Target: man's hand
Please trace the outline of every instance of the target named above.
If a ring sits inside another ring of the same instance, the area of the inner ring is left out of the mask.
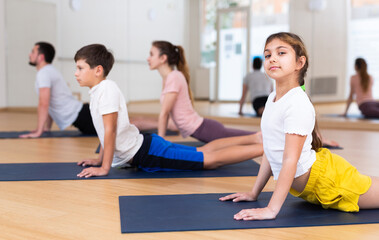
[[[19,135],[19,138],[37,138],[41,136],[43,132],[43,131],[41,132],[33,131],[27,134],[25,134]]]

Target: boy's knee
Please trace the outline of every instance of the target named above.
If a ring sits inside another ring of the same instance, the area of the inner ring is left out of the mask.
[[[209,154],[204,153],[204,169],[215,169],[219,167],[220,167],[220,165],[217,161],[215,157]]]

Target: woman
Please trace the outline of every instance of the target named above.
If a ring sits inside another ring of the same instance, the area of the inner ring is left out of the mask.
[[[162,91],[160,99],[161,105],[161,109],[158,121],[158,135],[164,137],[169,123],[170,117],[183,137],[191,136],[206,143],[216,139],[228,137],[249,135],[254,134],[251,138],[256,138],[256,143],[261,142],[260,137],[252,132],[245,131],[237,129],[226,128],[220,123],[214,120],[201,117],[193,108],[193,99],[190,87],[190,79],[189,72],[185,57],[183,48],[180,46],[176,46],[166,41],[154,41],[152,45],[149,58],[147,60],[151,70],[158,70],[162,78]],[[149,122],[149,127],[153,126],[151,120],[146,121],[139,119],[139,122],[134,119],[130,121],[142,130]]]
[[[367,118],[379,118],[379,102],[374,100],[372,94],[373,80],[372,76],[368,74],[367,69],[367,65],[366,61],[362,58],[357,58],[355,62],[355,68],[356,74],[351,77],[350,82],[350,93],[348,98],[345,112],[342,116],[347,116],[347,113],[354,96],[360,110],[363,115]]]

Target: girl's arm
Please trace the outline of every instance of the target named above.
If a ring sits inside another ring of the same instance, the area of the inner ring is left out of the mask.
[[[218,199],[222,201],[233,200],[233,202],[246,201],[256,201],[259,195],[268,181],[272,173],[270,166],[265,154],[263,154],[262,160],[258,174],[256,181],[253,188],[251,192],[239,193],[232,194],[224,197],[220,197],[222,198]]]
[[[162,137],[165,137],[167,127],[170,113],[176,101],[178,93],[174,92],[169,92],[164,95],[164,100],[161,107],[161,110],[158,121],[158,135]]]
[[[113,159],[114,152],[117,132],[117,124],[118,112],[114,112],[112,113],[103,115],[104,131],[104,150],[102,159],[102,163],[100,167],[95,167],[85,168],[82,172],[78,174],[78,177],[83,177],[87,178],[93,176],[103,176],[107,175],[110,170]]]
[[[286,134],[285,143],[285,149],[283,155],[283,161],[282,168],[280,172],[278,180],[273,194],[267,207],[263,208],[251,209],[245,209],[236,214],[234,217],[237,220],[255,220],[274,219],[279,212],[287,196],[294,179],[296,172],[298,160],[300,156],[306,137],[294,134]]]

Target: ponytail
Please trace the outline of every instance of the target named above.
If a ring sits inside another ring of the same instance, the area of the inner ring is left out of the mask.
[[[155,47],[158,48],[160,52],[160,56],[165,55],[167,56],[167,63],[172,67],[176,67],[178,71],[179,71],[183,74],[185,78],[187,83],[188,91],[189,96],[192,103],[192,105],[194,101],[192,92],[190,86],[190,77],[189,70],[185,57],[184,50],[180,45],[176,46],[166,41],[155,41],[151,44]]]
[[[320,136],[318,128],[317,120],[315,120],[315,126],[312,132],[312,141],[311,146],[312,144],[312,149],[317,152],[318,152],[321,147],[322,149],[322,140],[320,138],[321,134]]]
[[[180,46],[179,45],[175,47],[178,49],[179,57],[178,61],[176,65],[177,69],[184,75],[188,86],[188,90],[189,96],[191,100],[192,104],[193,104],[194,101],[192,92],[190,86],[190,77],[188,65],[186,61],[184,53],[184,49]]]
[[[357,58],[355,62],[355,66],[360,77],[360,83],[363,90],[365,92],[368,90],[370,77],[367,71],[367,65],[366,61],[362,58]]]

